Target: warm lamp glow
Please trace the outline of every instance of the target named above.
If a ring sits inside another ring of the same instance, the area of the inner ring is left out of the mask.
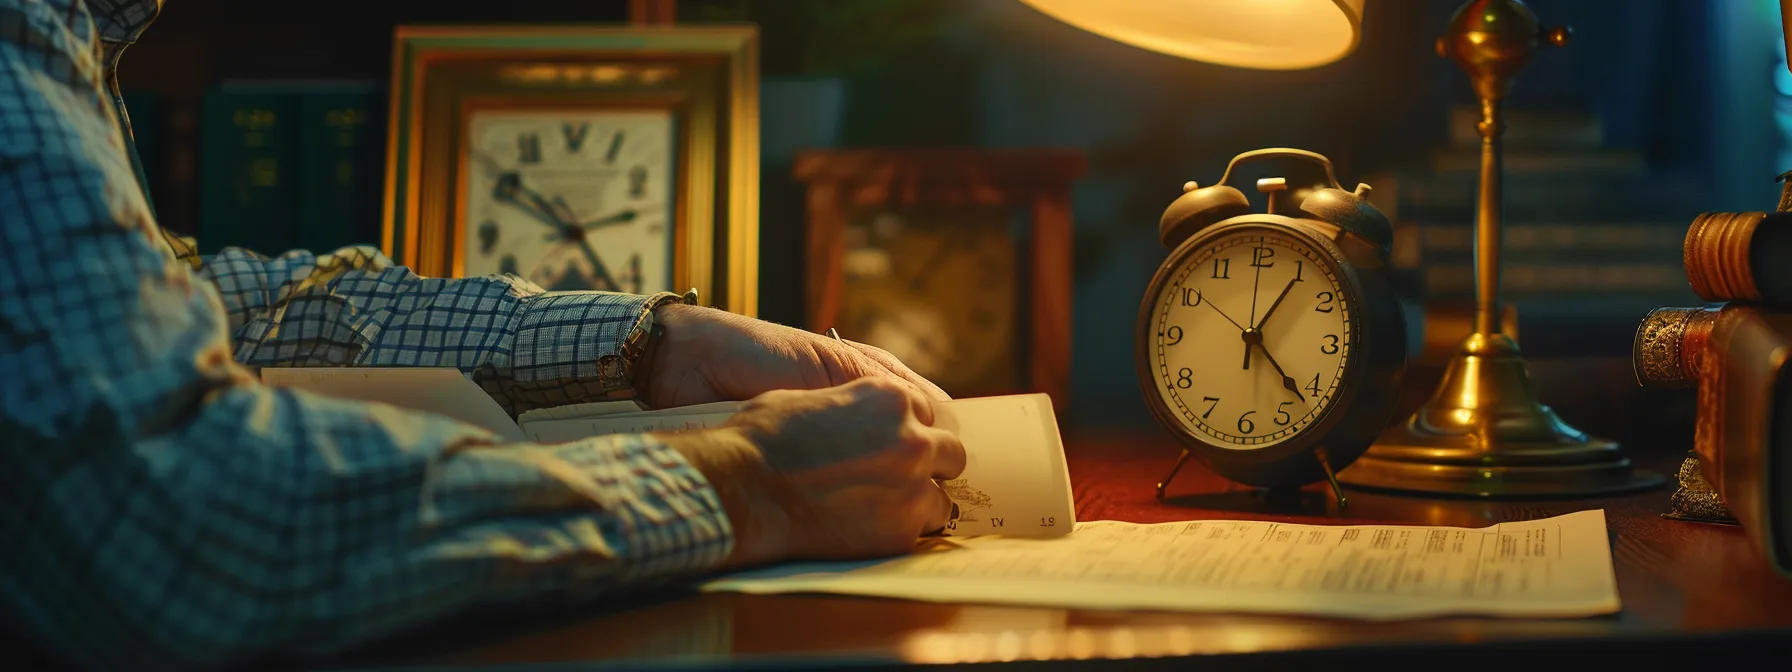
[[[1020,0],[1050,16],[1087,31],[1135,46],[1184,58],[1232,66],[1260,69],[1301,69],[1327,64],[1350,54],[1359,42],[1363,0]]]

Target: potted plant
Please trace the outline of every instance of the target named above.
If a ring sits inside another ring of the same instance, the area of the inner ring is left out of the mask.
[[[944,26],[949,11],[957,7],[956,0],[684,0],[679,8],[681,22],[752,22],[761,29],[761,158],[768,163],[786,163],[799,149],[836,146],[841,128],[849,79],[855,76],[873,73],[899,58],[903,50],[934,37]]]

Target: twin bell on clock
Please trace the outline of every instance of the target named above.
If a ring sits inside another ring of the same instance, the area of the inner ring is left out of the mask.
[[[1369,203],[1367,184],[1348,190],[1339,185],[1327,157],[1300,149],[1268,148],[1234,156],[1218,183],[1206,186],[1191,182],[1162,215],[1159,238],[1171,251],[1147,287],[1136,327],[1137,375],[1152,415],[1183,445],[1181,456],[1157,488],[1158,497],[1191,456],[1229,480],[1258,487],[1287,488],[1328,480],[1343,502],[1336,475],[1365,452],[1388,423],[1405,365],[1406,325],[1387,273],[1393,230],[1387,218]],[[1267,196],[1267,208],[1258,213],[1234,180],[1242,164],[1271,163],[1280,175],[1256,180],[1255,188]]]

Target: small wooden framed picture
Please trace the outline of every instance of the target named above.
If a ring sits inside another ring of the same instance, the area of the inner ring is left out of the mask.
[[[396,32],[383,247],[388,256],[426,276],[461,277],[510,272],[550,290],[595,290],[646,293],[697,289],[702,302],[749,316],[758,311],[758,32],[752,26],[402,26]]]
[[[806,313],[811,330],[839,329],[840,336],[885,348],[956,398],[1041,391],[1050,394],[1059,413],[1068,404],[1072,284],[1072,186],[1085,170],[1085,158],[1075,151],[971,149],[903,150],[868,149],[806,152],[795,160],[794,177],[806,185],[807,250]]]

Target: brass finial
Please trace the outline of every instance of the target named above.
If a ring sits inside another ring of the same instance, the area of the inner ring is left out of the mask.
[[[1517,0],[1473,0],[1460,7],[1452,17],[1444,34],[1435,42],[1438,54],[1455,62],[1469,76],[1481,98],[1503,98],[1509,91],[1513,79],[1528,63],[1533,54],[1545,44],[1561,47],[1568,43],[1571,33],[1566,25],[1544,30],[1528,6]]]

